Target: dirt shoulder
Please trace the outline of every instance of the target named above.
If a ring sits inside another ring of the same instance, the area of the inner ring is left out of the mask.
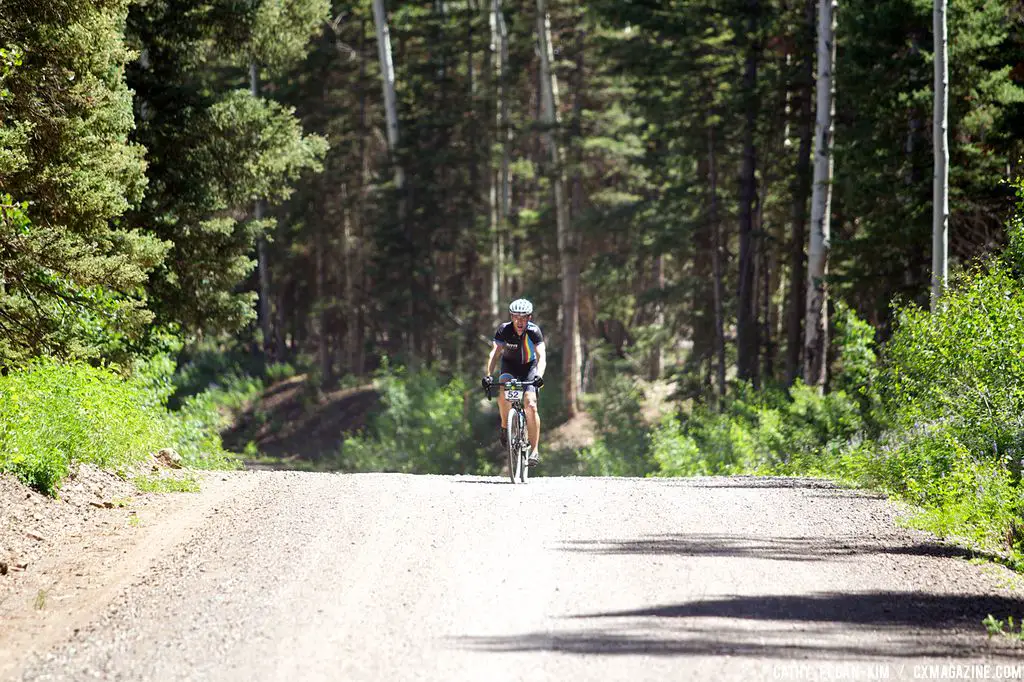
[[[154,461],[152,475],[171,478],[194,477],[201,492],[144,493],[128,480],[91,466],[82,467],[66,481],[57,499],[35,492],[10,475],[0,475],[0,680],[8,679],[30,655],[72,635],[108,601],[126,581],[145,570],[150,562],[185,538],[196,525],[216,513],[219,504],[252,483],[242,473],[160,471]]]

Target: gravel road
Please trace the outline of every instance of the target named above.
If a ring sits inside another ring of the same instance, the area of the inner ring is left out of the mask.
[[[959,551],[896,525],[897,508],[883,500],[807,479],[723,478],[673,479],[536,478],[525,486],[511,486],[505,478],[245,472],[223,479],[216,506],[190,505],[190,530],[144,561],[130,551],[123,559],[127,577],[71,631],[26,656],[14,680],[559,680],[946,679],[952,674],[1024,679],[1024,646],[1008,637],[988,637],[980,621],[987,615],[1024,617],[1024,592],[1005,569],[968,562]]]

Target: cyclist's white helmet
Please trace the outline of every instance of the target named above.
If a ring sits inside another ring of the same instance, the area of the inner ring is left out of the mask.
[[[511,314],[522,315],[531,315],[533,312],[533,305],[529,300],[522,298],[513,301],[509,306],[509,311]]]

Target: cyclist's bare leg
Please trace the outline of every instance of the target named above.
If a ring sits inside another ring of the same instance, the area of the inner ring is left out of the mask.
[[[504,391],[498,391],[498,402],[501,422],[501,426],[503,430],[507,429],[507,419],[510,408],[510,403],[505,398]]]
[[[526,415],[527,423],[528,436],[532,451],[536,451],[539,445],[540,423],[539,415],[537,407],[537,392],[527,392],[525,398],[524,410]]]

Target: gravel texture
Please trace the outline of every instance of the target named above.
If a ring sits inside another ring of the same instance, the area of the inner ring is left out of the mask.
[[[1003,568],[969,562],[962,551],[897,525],[898,509],[888,501],[809,479],[724,478],[668,479],[535,478],[526,486],[511,486],[505,478],[245,472],[207,477],[202,493],[163,496],[133,529],[109,544],[124,551],[99,574],[88,560],[79,570],[95,578],[55,616],[46,608],[0,614],[21,627],[0,633],[0,670],[14,680],[557,680],[942,679],[960,670],[1024,680],[1024,644],[1005,636],[988,637],[981,622],[987,615],[1024,617],[1024,594],[1018,577]]]

